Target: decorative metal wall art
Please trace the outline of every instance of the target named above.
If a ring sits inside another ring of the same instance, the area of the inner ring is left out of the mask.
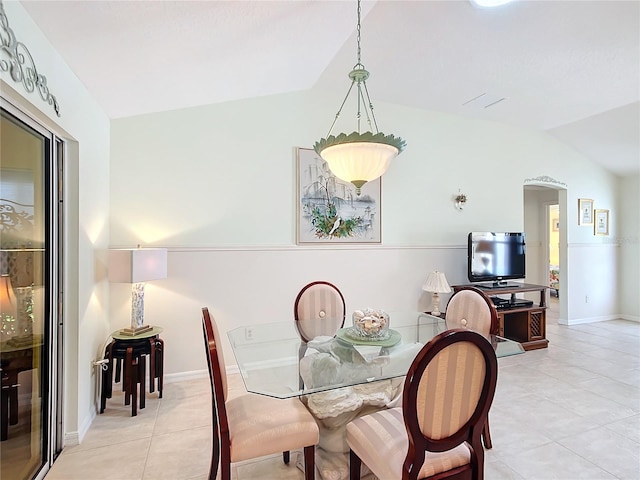
[[[2,1],[0,0],[0,71],[5,72],[9,72],[11,79],[16,83],[21,83],[27,92],[31,93],[37,90],[40,96],[44,101],[53,106],[56,115],[60,117],[60,109],[55,96],[51,94],[47,85],[47,80],[45,76],[39,73],[36,68],[35,63],[27,47],[21,42],[17,41],[14,32],[9,26],[8,18],[5,13]]]

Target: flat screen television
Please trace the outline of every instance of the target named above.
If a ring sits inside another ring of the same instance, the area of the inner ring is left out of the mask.
[[[510,279],[525,279],[525,259],[526,249],[524,232],[471,232],[468,236],[468,277],[470,282],[493,282],[493,287],[511,286],[504,281]]]

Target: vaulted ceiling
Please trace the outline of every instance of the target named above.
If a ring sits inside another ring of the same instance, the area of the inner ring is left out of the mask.
[[[548,132],[620,176],[640,172],[640,1],[519,1],[494,9],[477,8],[467,1],[365,0],[362,5],[362,62],[372,74],[368,82],[374,102],[387,102],[507,123]],[[356,0],[224,1],[48,1],[22,0],[22,5],[109,116],[115,118],[314,88],[336,93],[336,109],[349,84],[346,75],[356,62]]]

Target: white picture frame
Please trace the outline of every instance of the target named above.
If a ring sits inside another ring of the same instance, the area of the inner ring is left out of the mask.
[[[296,148],[297,192],[296,202],[297,228],[297,244],[334,244],[381,243],[381,178],[363,184],[360,196],[356,194],[356,189],[354,185],[339,179],[331,172],[326,163],[313,149],[303,148]]]

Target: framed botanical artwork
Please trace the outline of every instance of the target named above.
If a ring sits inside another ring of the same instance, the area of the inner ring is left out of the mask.
[[[557,218],[553,218],[552,221],[552,231],[554,232],[558,232],[559,230],[559,219]]]
[[[594,235],[609,235],[609,210],[597,209],[594,214],[595,218],[594,229]]]
[[[578,210],[579,216],[578,221],[578,225],[593,225],[593,218],[594,202],[592,199],[580,198],[578,201]]]
[[[355,185],[339,179],[333,175],[325,161],[312,149],[296,148],[297,176],[297,244],[381,243],[381,178],[363,184],[361,193],[357,196]]]

